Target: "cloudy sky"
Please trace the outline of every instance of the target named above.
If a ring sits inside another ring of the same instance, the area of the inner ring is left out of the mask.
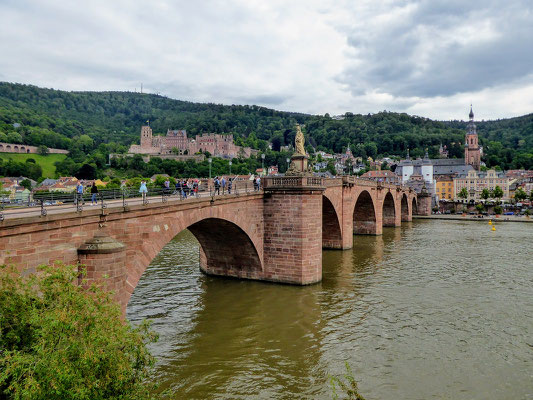
[[[277,109],[320,114],[366,113],[384,110],[397,111],[438,119],[465,119],[472,101],[477,119],[505,118],[533,112],[533,0],[267,0],[171,0],[94,0],[88,1],[56,0],[0,0],[0,81],[20,82],[68,90],[139,90],[142,81],[145,91],[185,100],[231,104],[256,104]]]

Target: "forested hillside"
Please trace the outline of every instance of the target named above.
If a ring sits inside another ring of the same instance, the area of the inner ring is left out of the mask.
[[[422,156],[426,147],[434,158],[441,143],[449,148],[451,157],[462,157],[465,121],[442,122],[398,113],[387,112],[365,115],[346,113],[343,119],[278,111],[256,106],[245,106],[191,103],[172,99],[156,95],[126,92],[69,92],[18,84],[0,83],[0,141],[67,149],[72,153],[58,167],[58,173],[75,174],[85,165],[91,165],[83,171],[101,176],[109,173],[106,163],[109,152],[125,152],[131,143],[138,143],[140,127],[149,120],[155,134],[165,134],[168,129],[186,129],[190,135],[206,132],[233,133],[237,144],[247,145],[265,152],[269,141],[275,150],[294,141],[294,123],[303,123],[308,146],[331,152],[343,152],[349,144],[356,156],[403,156],[409,147],[412,156]],[[533,169],[533,114],[523,117],[478,123],[481,144],[486,148],[484,160],[491,167]],[[282,171],[285,167],[285,154],[267,151],[266,163],[278,163]],[[243,164],[242,170],[258,165],[254,160]],[[114,165],[114,173],[120,173],[120,168],[131,168],[125,165]],[[137,164],[140,169],[127,174],[149,172]],[[185,170],[183,165],[177,169]],[[157,170],[156,165],[150,171]]]

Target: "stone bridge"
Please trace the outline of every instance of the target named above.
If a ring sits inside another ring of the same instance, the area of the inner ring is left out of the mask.
[[[84,264],[88,270],[85,283],[100,282],[113,291],[124,310],[141,276],[152,260],[169,241],[184,229],[190,230],[200,243],[200,269],[208,274],[304,285],[319,282],[322,278],[322,249],[351,249],[354,234],[380,235],[384,226],[399,227],[403,221],[411,221],[413,213],[428,213],[430,201],[403,187],[387,185],[352,177],[328,179],[309,177],[269,177],[264,179],[264,190],[257,192],[163,202],[154,204],[88,209],[79,212],[71,211],[49,215],[7,219],[0,223],[0,264],[13,264],[21,271],[34,272],[38,265],[60,261],[67,264]]]

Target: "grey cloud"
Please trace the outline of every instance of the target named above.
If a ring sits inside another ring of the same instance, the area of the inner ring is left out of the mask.
[[[364,61],[363,65],[357,64],[357,68],[346,68],[338,78],[340,82],[346,83],[354,95],[359,95],[363,91],[379,90],[397,96],[414,96],[421,97],[448,96],[463,92],[476,91],[517,80],[533,72],[533,53],[531,45],[533,34],[533,5],[528,1],[480,1],[468,2],[433,0],[422,0],[411,3],[416,5],[415,10],[402,20],[396,20],[388,26],[370,27],[370,32],[360,31],[347,33],[347,44],[356,50],[357,58]],[[476,40],[475,28],[486,23],[490,23],[491,28],[496,31],[496,36],[486,40]],[[471,26],[474,30],[473,36],[464,40],[450,40],[451,35],[457,35],[457,28]],[[423,37],[422,32],[430,32],[431,38]]]

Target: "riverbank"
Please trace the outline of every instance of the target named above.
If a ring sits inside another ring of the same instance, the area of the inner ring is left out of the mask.
[[[478,218],[477,215],[468,215],[464,216],[460,215],[438,215],[434,214],[429,216],[413,215],[413,219],[431,219],[454,220],[459,220],[464,221],[464,220],[485,222],[489,220],[500,222],[516,222],[533,223],[533,218],[527,218],[524,216],[506,215],[502,215],[498,217],[490,216],[483,216],[483,218]]]

